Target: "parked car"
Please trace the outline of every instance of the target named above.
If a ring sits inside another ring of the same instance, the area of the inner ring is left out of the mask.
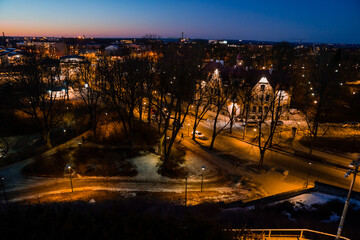
[[[207,139],[205,135],[199,131],[195,131],[195,137],[198,138],[202,140],[206,140]]]
[[[342,127],[360,127],[360,123],[359,122],[351,121],[346,121],[348,122],[344,122],[342,125]]]

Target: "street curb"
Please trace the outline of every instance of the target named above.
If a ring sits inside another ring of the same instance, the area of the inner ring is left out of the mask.
[[[258,199],[247,201],[239,201],[233,202],[226,204],[223,205],[223,208],[232,208],[241,207],[256,206],[261,205],[268,204],[284,200],[300,195],[307,193],[310,193],[315,191],[314,187],[310,188],[306,188],[298,189],[273,195],[266,197]]]

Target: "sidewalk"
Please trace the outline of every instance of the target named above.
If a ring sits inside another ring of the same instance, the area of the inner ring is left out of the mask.
[[[353,158],[349,157],[348,155],[329,152],[330,151],[324,151],[316,149],[313,149],[312,153],[312,157],[313,158],[309,159],[309,148],[305,147],[306,146],[301,145],[299,141],[295,139],[291,144],[291,146],[285,144],[281,144],[275,145],[269,150],[280,152],[307,159],[310,162],[316,162],[328,165],[334,167],[338,169],[347,169],[348,165],[351,161],[356,159],[356,154],[354,154]],[[231,134],[224,132],[225,135],[236,138],[236,139],[247,143],[253,145],[257,145],[253,143],[249,137],[243,139],[242,134],[237,131],[233,131],[233,133]]]

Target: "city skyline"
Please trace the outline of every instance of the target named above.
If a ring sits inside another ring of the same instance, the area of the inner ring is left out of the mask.
[[[122,1],[106,0],[99,3],[95,1],[73,1],[65,0],[60,3],[37,0],[29,2],[23,0],[14,2],[5,0],[0,0],[0,31],[5,32],[5,36],[25,36],[70,37],[83,36],[105,38],[134,38],[141,37],[147,34],[156,34],[162,37],[180,37],[182,31],[188,38],[219,39],[236,39],[270,41],[288,41],[292,42],[302,40],[306,42],[333,43],[360,43],[360,34],[353,30],[360,28],[360,14],[358,14],[360,3],[354,0],[349,0],[342,4],[335,1],[328,1],[326,5],[319,1],[303,1],[299,3],[289,3],[285,1],[277,1],[270,3],[261,0],[255,3],[240,1],[170,1],[159,0],[149,2],[140,0],[129,3]]]

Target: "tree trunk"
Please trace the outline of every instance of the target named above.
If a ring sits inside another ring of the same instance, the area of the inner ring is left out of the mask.
[[[236,114],[235,109],[235,103],[233,100],[233,103],[230,116],[230,126],[229,133],[232,134],[232,129],[234,121],[234,115]]]
[[[217,113],[214,120],[213,131],[212,138],[210,146],[211,151],[213,148],[213,146],[215,141],[216,135],[217,137],[216,130],[217,129],[216,126],[217,122],[220,111],[221,110],[217,110]]]
[[[265,154],[265,150],[260,150],[260,158],[258,168],[261,169],[262,169],[263,165],[264,158]]]
[[[245,110],[246,111],[244,119],[244,124],[245,122],[244,126],[243,135],[243,139],[245,139],[247,130],[247,124],[248,116],[248,112],[249,111]]]
[[[196,138],[195,136],[197,135],[195,135],[197,127],[197,125],[194,125],[192,133],[192,138],[195,142]]]
[[[151,123],[151,107],[152,103],[151,105],[152,101],[152,97],[147,98],[149,99],[148,108],[148,123],[149,127]]]
[[[96,138],[97,136],[97,130],[96,132],[97,128],[97,124],[93,124],[92,127],[92,133],[95,139],[98,139]]]
[[[140,98],[139,105],[139,120],[142,121],[142,117],[143,103],[143,98]]]
[[[50,135],[50,131],[45,131],[43,134],[44,143],[45,143],[47,149],[51,149],[52,147]]]
[[[211,150],[213,150],[215,140],[216,136],[217,135],[213,133],[211,142],[210,147]]]

